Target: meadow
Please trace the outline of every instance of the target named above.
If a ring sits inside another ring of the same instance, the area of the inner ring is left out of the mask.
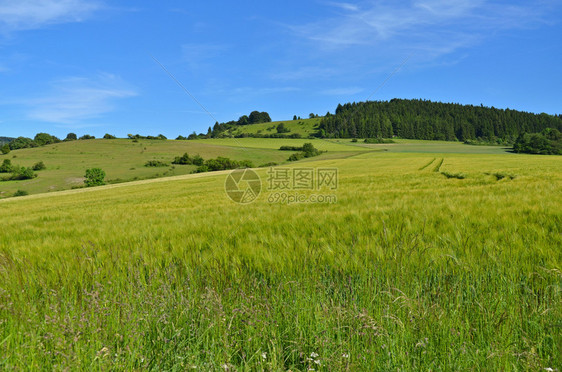
[[[290,154],[279,150],[280,146],[287,144],[295,146],[302,146],[304,142],[313,142],[320,150],[329,152],[330,156],[336,156],[341,152],[356,151],[371,151],[367,148],[353,148],[320,140],[297,140],[257,139],[242,139],[185,141],[140,140],[136,142],[126,139],[105,140],[101,139],[64,142],[47,146],[13,151],[6,155],[0,155],[0,164],[6,158],[16,165],[29,167],[42,160],[47,168],[38,172],[38,177],[30,180],[0,182],[0,198],[10,197],[18,190],[23,190],[31,194],[51,192],[71,189],[83,185],[83,179],[86,169],[96,167],[102,168],[107,174],[107,181],[114,183],[188,174],[195,170],[195,166],[170,164],[173,159],[187,152],[192,156],[198,154],[206,159],[221,156],[237,160],[251,160],[255,166],[273,162],[282,163],[286,161]],[[145,167],[145,162],[155,160],[168,163],[168,167]]]
[[[431,150],[415,152],[375,151],[355,153],[353,144],[329,144],[351,149],[345,155],[301,161],[289,166],[338,169],[337,203],[270,203],[266,189],[254,203],[243,205],[230,201],[223,190],[227,173],[195,175],[0,200],[3,217],[0,235],[0,369],[179,370],[370,370],[539,370],[562,367],[562,158],[498,153],[464,153],[460,144],[455,152]],[[267,168],[257,171],[266,187]],[[463,179],[449,178],[444,174],[463,174]],[[223,140],[209,140],[208,145],[221,145]]]

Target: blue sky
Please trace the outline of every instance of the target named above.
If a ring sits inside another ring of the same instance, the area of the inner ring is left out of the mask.
[[[125,137],[127,133],[150,135],[163,134],[171,138],[193,132],[204,132],[216,121],[228,121],[255,110],[268,111],[273,120],[288,120],[295,114],[306,118],[309,113],[333,112],[339,102],[415,98],[517,109],[532,112],[562,113],[562,1],[415,0],[411,1],[361,1],[355,2],[286,0],[282,2],[244,1],[229,2],[62,0],[0,0],[0,136],[33,136],[38,132],[47,132],[64,138],[68,132],[101,136],[106,133]],[[160,64],[192,94],[204,109],[176,84]],[[390,74],[403,64],[401,68],[387,80]]]

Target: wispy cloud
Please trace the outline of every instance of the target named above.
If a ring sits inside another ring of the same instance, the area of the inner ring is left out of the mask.
[[[101,4],[97,1],[81,0],[0,0],[0,30],[4,32],[9,32],[41,28],[41,27],[52,24],[72,22],[80,22],[97,10],[101,8]]]
[[[357,11],[359,10],[359,6],[357,5],[345,2],[326,2],[326,6],[327,5],[337,8],[349,11]]]
[[[53,82],[53,88],[41,97],[22,102],[31,108],[27,114],[30,119],[79,127],[87,120],[99,118],[104,114],[115,110],[117,100],[137,95],[137,92],[120,78],[110,74],[100,74],[94,78],[78,77],[71,77]]]
[[[321,93],[325,95],[344,96],[352,96],[359,93],[364,92],[364,89],[359,87],[342,87],[344,88],[340,88],[326,89],[320,92]]]
[[[512,5],[495,1],[475,0],[413,0],[404,2],[388,1],[372,1],[350,6],[345,3],[327,3],[327,5],[345,10],[340,16],[304,25],[289,26],[297,35],[326,50],[338,50],[352,46],[377,47],[382,51],[400,48],[427,54],[430,58],[443,55],[478,42],[492,32],[508,29],[524,27],[541,20],[542,11],[537,5]]]

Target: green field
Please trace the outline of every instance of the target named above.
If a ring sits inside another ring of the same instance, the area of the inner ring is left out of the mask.
[[[269,162],[284,163],[291,153],[277,150],[283,145],[302,146],[304,142],[313,142],[316,147],[323,151],[329,151],[323,156],[337,156],[339,152],[356,151],[369,151],[369,148],[353,148],[320,140],[306,140],[260,139],[247,138],[241,139],[182,141],[140,140],[136,143],[126,139],[108,140],[103,139],[66,142],[36,148],[16,150],[6,155],[0,155],[0,163],[5,159],[10,159],[12,164],[29,167],[42,160],[48,168],[37,173],[38,177],[33,180],[0,182],[0,198],[11,196],[17,190],[24,190],[32,194],[66,190],[83,184],[83,178],[86,169],[94,167],[102,168],[107,174],[107,179],[111,182],[119,182],[188,174],[195,170],[195,166],[170,165],[169,167],[144,167],[145,163],[150,160],[158,160],[169,163],[176,157],[186,152],[192,155],[199,154],[206,159],[222,156],[238,160],[251,160],[256,167]]]
[[[398,140],[394,144],[372,145],[360,142],[354,143],[349,139],[328,140],[322,139],[273,139],[251,138],[226,138],[224,139],[206,139],[187,141],[140,140],[136,142],[124,139],[108,140],[102,139],[65,142],[36,148],[16,150],[6,155],[0,155],[0,163],[5,159],[10,159],[12,164],[29,167],[42,160],[48,169],[37,172],[38,177],[32,180],[0,182],[0,199],[12,196],[18,189],[33,194],[65,190],[83,185],[83,179],[86,169],[94,167],[102,168],[106,172],[108,182],[115,183],[188,174],[195,170],[196,166],[175,165],[171,164],[167,167],[144,167],[145,163],[151,159],[169,163],[176,157],[186,152],[192,155],[199,154],[206,159],[223,156],[238,160],[251,160],[255,166],[273,162],[281,164],[286,162],[291,152],[279,151],[280,146],[301,146],[306,142],[311,142],[318,149],[325,152],[320,159],[341,158],[352,156],[365,152],[461,153],[504,154],[508,151],[504,147],[490,146],[470,146],[457,142]],[[246,126],[253,127],[263,124]]]
[[[329,151],[321,157],[289,166],[338,169],[338,190],[322,190],[337,197],[337,203],[272,203],[272,191],[266,190],[268,169],[258,169],[264,189],[256,201],[245,206],[228,200],[224,188],[227,172],[183,176],[0,200],[4,217],[0,234],[0,369],[87,370],[358,370],[542,370],[562,365],[562,156],[514,155],[500,148],[405,141],[388,145],[363,145],[359,143],[316,140],[315,146]],[[214,145],[218,153],[243,159],[247,153],[268,161],[280,142],[248,138],[237,140],[170,141],[176,148],[164,151],[143,143],[150,155],[164,158],[190,148],[202,155]],[[124,168],[142,167],[141,145],[115,140],[115,150],[90,150],[109,165],[117,163],[105,155],[129,145],[138,158],[123,157]],[[447,178],[444,174],[463,175],[464,179]]]

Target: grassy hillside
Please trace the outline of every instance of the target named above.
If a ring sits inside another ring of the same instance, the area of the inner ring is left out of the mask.
[[[83,184],[83,177],[86,169],[96,167],[104,169],[110,182],[120,182],[187,174],[194,170],[196,166],[176,165],[171,164],[167,167],[144,167],[145,163],[150,160],[157,160],[169,163],[176,157],[186,152],[192,155],[199,154],[205,158],[224,156],[237,160],[250,160],[257,166],[272,162],[281,164],[287,160],[291,152],[279,151],[280,146],[302,146],[304,142],[311,142],[316,148],[327,152],[319,158],[344,158],[363,152],[375,151],[429,153],[465,153],[498,154],[506,153],[508,149],[495,146],[471,146],[456,142],[399,140],[393,144],[373,145],[360,142],[354,143],[347,139],[286,139],[234,138],[230,139],[209,139],[189,141],[176,141],[142,140],[135,142],[123,139],[111,140],[98,139],[67,142],[36,148],[16,150],[6,155],[0,155],[0,162],[9,158],[13,164],[29,167],[39,161],[43,161],[48,169],[38,172],[38,177],[33,180],[0,182],[0,198],[8,197],[18,190],[24,190],[31,194],[66,190]]]
[[[263,134],[273,134],[278,133],[276,129],[279,124],[283,123],[286,128],[287,128],[291,131],[283,134],[291,135],[290,134],[296,133],[300,134],[304,139],[312,135],[317,131],[316,127],[320,122],[322,118],[315,118],[311,119],[304,119],[293,121],[294,120],[272,122],[266,123],[236,126],[236,129],[227,131],[229,133],[235,136],[242,133]]]
[[[266,191],[251,205],[231,203],[224,193],[225,174],[206,174],[134,185],[125,185],[1,200],[0,206],[6,218],[0,231],[0,369],[27,369],[280,370],[540,370],[562,366],[562,194],[562,158],[506,154],[406,153],[376,151],[304,163],[308,167],[338,167],[339,175],[336,204],[298,203],[289,205],[270,202]],[[268,170],[259,170],[265,188]],[[449,178],[444,174],[463,174],[465,179]]]
[[[38,172],[38,178],[32,180],[0,182],[0,198],[10,196],[19,189],[32,193],[38,193],[65,190],[82,184],[85,170],[94,167],[100,167],[106,171],[108,180],[129,181],[131,180],[188,174],[194,170],[195,166],[173,165],[166,167],[150,168],[143,165],[150,160],[158,160],[170,163],[174,158],[186,152],[192,155],[199,154],[204,158],[227,157],[237,160],[251,160],[256,166],[271,162],[280,163],[286,161],[290,154],[278,150],[285,142],[302,147],[304,140],[294,140],[290,141],[261,139],[257,141],[249,141],[245,139],[181,141],[141,140],[137,142],[123,139],[111,140],[97,139],[66,142],[36,148],[16,150],[6,155],[0,155],[0,163],[5,159],[10,159],[13,164],[29,167],[39,161],[43,161],[48,169]],[[315,140],[314,144],[321,150],[335,153],[349,150],[348,146]],[[368,151],[369,149],[353,148],[353,151]]]

